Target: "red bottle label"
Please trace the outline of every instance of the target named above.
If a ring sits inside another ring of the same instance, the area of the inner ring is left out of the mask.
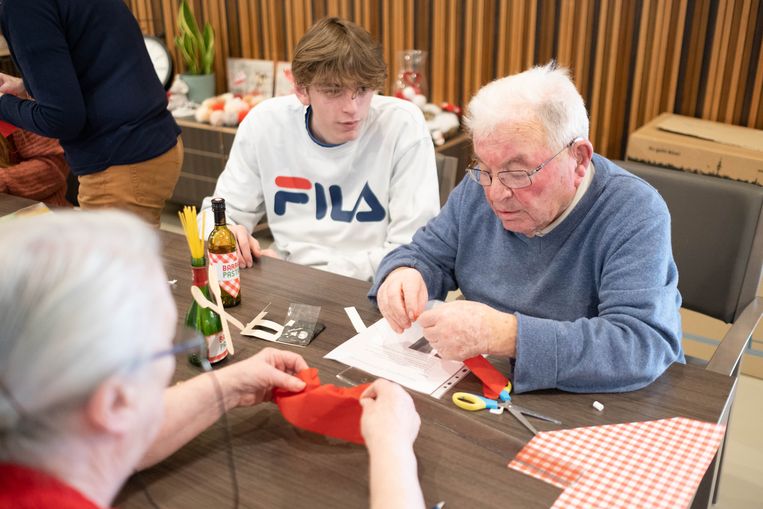
[[[222,254],[209,253],[209,263],[216,271],[218,281],[220,285],[227,293],[233,297],[237,297],[240,292],[240,283],[239,266],[237,254],[234,252]]]
[[[208,284],[208,277],[207,270],[206,266],[202,267],[192,267],[193,282],[192,285],[197,287],[202,288]]]
[[[206,337],[208,352],[207,354],[209,362],[214,363],[223,359],[228,355],[226,340],[222,331]]]

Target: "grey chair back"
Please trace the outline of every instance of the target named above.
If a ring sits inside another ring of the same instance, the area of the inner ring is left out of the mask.
[[[440,201],[441,208],[445,203],[450,193],[455,186],[456,180],[456,175],[458,167],[458,159],[454,157],[436,153],[436,162],[438,177]]]
[[[678,287],[682,295],[684,307],[729,323],[734,322],[743,310],[756,296],[763,266],[763,187],[722,178],[651,166],[630,161],[616,161],[619,165],[650,183],[663,197],[671,214],[673,254],[679,271]]]
[[[672,247],[679,274],[678,285],[682,295],[684,307],[732,324],[704,369],[736,378],[739,372],[740,360],[763,313],[763,299],[756,296],[763,268],[763,187],[722,178],[651,166],[629,161],[619,161],[620,165],[650,183],[663,197],[671,214]],[[707,499],[716,504],[726,441],[710,467],[711,476],[706,476],[699,487],[694,506],[705,506]],[[734,388],[719,423],[728,425],[735,392]],[[687,356],[687,362],[699,364],[698,360]]]

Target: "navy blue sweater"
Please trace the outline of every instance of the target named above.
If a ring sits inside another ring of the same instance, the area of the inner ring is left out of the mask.
[[[514,387],[517,392],[553,388],[576,392],[609,392],[635,390],[652,382],[674,361],[684,362],[681,343],[680,296],[677,286],[678,274],[672,255],[669,212],[663,200],[650,185],[598,155],[594,155],[595,174],[589,188],[569,215],[546,236],[529,238],[506,230],[488,205],[482,187],[467,177],[453,191],[441,213],[415,234],[412,243],[390,252],[381,263],[370,295],[373,300],[383,279],[398,266],[410,266],[422,273],[430,298],[443,299],[448,291],[460,288],[464,297],[516,315],[518,324]]]
[[[0,27],[7,40],[13,59],[23,76],[26,88],[34,100],[23,100],[7,94],[0,97],[0,118],[21,128],[60,140],[73,173],[79,175],[94,173],[113,165],[136,163],[161,155],[175,145],[180,131],[166,107],[166,96],[151,63],[137,22],[122,0],[1,0],[0,5]]]

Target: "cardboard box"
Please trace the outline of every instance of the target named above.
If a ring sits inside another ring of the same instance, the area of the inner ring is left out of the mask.
[[[754,129],[672,114],[663,113],[630,135],[627,148],[626,159],[692,172],[724,177],[756,184],[763,186],[763,131]]]
[[[730,327],[730,325],[704,315],[685,309],[681,309],[682,323],[684,335],[683,342],[684,354],[707,360],[712,356],[721,340]],[[763,325],[760,325],[753,334],[751,342],[742,359],[740,371],[744,374],[763,379]]]

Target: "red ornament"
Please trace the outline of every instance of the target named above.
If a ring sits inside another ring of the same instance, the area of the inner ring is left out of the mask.
[[[459,116],[461,115],[462,111],[460,107],[451,103],[446,102],[442,102],[444,103],[441,103],[441,109],[444,111],[450,112],[455,114]]]

